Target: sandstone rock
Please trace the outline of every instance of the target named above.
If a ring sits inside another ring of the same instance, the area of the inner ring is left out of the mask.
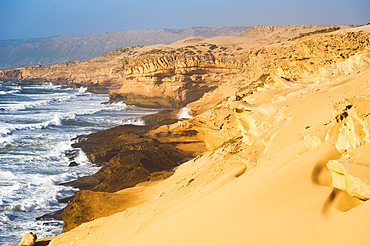
[[[282,27],[271,26],[262,28],[251,28],[248,35],[252,35],[257,43],[262,41],[258,39],[260,35],[271,34],[268,38],[273,45],[262,47],[255,45],[251,48],[239,50],[238,44],[223,46],[192,46],[188,48],[171,49],[166,47],[143,54],[145,47],[127,47],[119,52],[105,55],[84,62],[74,61],[46,66],[34,65],[21,68],[0,71],[0,80],[42,81],[65,85],[76,88],[81,86],[88,87],[89,91],[101,93],[110,93],[110,101],[123,101],[128,104],[132,104],[150,107],[182,107],[201,98],[226,83],[237,83],[237,77],[243,75],[250,81],[244,81],[244,86],[254,82],[263,75],[268,76],[268,81],[261,81],[256,86],[262,86],[268,83],[286,87],[287,85],[283,80],[293,83],[299,79],[318,74],[322,72],[322,66],[328,65],[343,61],[370,46],[369,34],[364,32],[351,32],[333,35],[327,34],[319,36],[315,35],[303,36],[287,44],[278,42],[274,37],[281,32],[290,37],[294,33],[300,30],[304,32],[321,29],[319,27],[298,26]],[[241,83],[235,87],[235,91],[239,90],[243,88]]]
[[[331,173],[332,177],[332,183],[333,187],[342,190],[346,191],[352,196],[358,198],[362,200],[366,200],[370,199],[370,169],[368,166],[360,165],[357,163],[345,160],[332,160],[327,163],[327,167],[328,167]]]
[[[96,163],[103,165],[101,169],[94,175],[87,177],[83,177],[71,182],[63,184],[76,187],[82,190],[76,193],[73,200],[67,206],[63,212],[64,232],[68,231],[76,227],[82,223],[117,212],[122,211],[136,201],[125,195],[118,195],[114,192],[127,188],[132,187],[141,182],[162,179],[166,178],[173,174],[172,170],[176,167],[184,160],[191,158],[191,155],[176,148],[174,144],[162,143],[147,136],[148,132],[159,127],[163,124],[177,122],[177,119],[165,119],[168,118],[177,117],[176,112],[166,111],[164,113],[160,113],[156,116],[149,116],[145,119],[151,119],[157,123],[145,126],[133,126],[129,125],[121,126],[91,134],[87,136],[81,136],[84,140],[72,145],[75,147],[80,148]],[[120,206],[116,207],[119,202]]]
[[[31,232],[29,232],[23,235],[20,244],[19,242],[19,246],[33,246],[35,243],[37,239],[37,235]]]

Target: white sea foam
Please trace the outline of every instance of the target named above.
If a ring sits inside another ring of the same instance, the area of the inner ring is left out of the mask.
[[[137,118],[133,119],[130,119],[122,121],[122,124],[125,125],[134,125],[143,126],[145,125],[145,121],[141,118]]]
[[[18,89],[14,90],[6,91],[0,91],[0,95],[3,95],[14,94],[22,92]]]
[[[79,93],[84,93],[88,90],[87,89],[86,87],[82,87],[82,86],[78,89]]]
[[[23,86],[23,89],[35,89],[40,90],[44,89],[51,90],[60,90],[61,86],[62,85],[54,85],[50,82],[51,83],[46,83],[35,85],[27,86]]]
[[[180,119],[188,119],[192,118],[192,115],[189,113],[191,113],[191,109],[186,107],[183,108],[182,107],[177,115],[179,120]]]
[[[61,118],[60,118],[59,114],[55,114],[52,120],[51,120],[49,125],[57,126],[61,126],[62,124]]]
[[[65,102],[70,100],[73,96],[63,96],[63,97],[48,99],[50,100],[41,100],[33,102],[26,102],[14,104],[8,104],[4,105],[3,110],[8,111],[17,111],[35,108],[39,108],[48,105],[52,105],[50,104]]]
[[[12,137],[10,136],[5,136],[4,138],[0,132],[0,148],[1,146],[3,147],[9,144],[11,144]]]
[[[61,126],[62,122],[59,116],[59,115],[56,114],[51,120],[39,123],[29,124],[18,124],[0,123],[0,136],[4,137],[12,134],[16,131],[25,130],[33,130],[44,129],[48,127],[55,126]],[[4,143],[9,139],[4,138],[0,138],[0,143]]]
[[[74,160],[78,163],[83,165],[90,164],[91,164],[85,153],[80,149],[79,148],[78,153],[75,158]]]
[[[14,179],[15,177],[15,175],[10,171],[1,171],[0,169],[0,180],[5,180]]]
[[[43,237],[54,236],[61,232],[62,226],[45,225],[41,222],[35,222],[35,218],[62,208],[66,204],[59,204],[58,200],[72,195],[76,189],[58,184],[74,180],[79,177],[90,175],[97,172],[100,168],[90,163],[85,153],[81,149],[73,160],[80,164],[72,168],[68,166],[71,161],[65,154],[66,150],[71,150],[71,139],[82,134],[86,134],[123,124],[132,124],[141,125],[145,122],[139,117],[154,112],[154,110],[136,109],[123,103],[105,104],[100,103],[108,101],[108,95],[97,95],[86,92],[85,88],[75,89],[62,89],[51,84],[47,84],[21,87],[16,84],[4,83],[1,91],[21,90],[16,100],[10,95],[0,95],[0,229],[0,245],[15,241],[28,230],[36,230],[38,235]]]
[[[114,110],[119,111],[127,109],[127,105],[125,103],[121,102],[118,102],[114,103],[106,104],[102,105],[105,110]]]

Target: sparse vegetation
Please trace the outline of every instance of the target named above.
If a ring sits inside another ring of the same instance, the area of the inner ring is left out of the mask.
[[[194,161],[200,158],[204,155],[204,152],[202,151],[198,151],[193,155],[195,156]]]
[[[226,141],[222,144],[221,144],[219,148],[223,148],[228,146],[232,146],[233,147],[230,152],[232,154],[234,154],[241,150],[240,149],[242,145],[242,136],[238,136],[230,139]]]
[[[196,54],[192,51],[188,50],[183,53],[189,55],[193,55]]]
[[[307,36],[309,36],[315,34],[323,33],[327,33],[339,30],[341,28],[339,27],[333,27],[331,28],[323,29],[314,31],[312,32],[304,33],[300,33],[298,37],[295,37],[288,40],[291,41],[292,41],[297,39],[300,38]]]
[[[217,45],[213,44],[210,44],[209,46],[209,50],[212,50],[217,48]]]
[[[165,51],[157,49],[154,49],[147,52],[143,52],[145,53],[140,54],[140,56],[151,54],[162,54],[167,53]]]

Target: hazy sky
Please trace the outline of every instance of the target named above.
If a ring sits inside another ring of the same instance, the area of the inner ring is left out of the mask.
[[[299,0],[180,0],[98,0],[0,0],[0,40],[7,39],[30,38],[58,36],[76,34],[87,34],[117,31],[162,28],[184,29],[197,26],[206,26],[210,27],[223,26],[281,25],[306,24],[365,24],[370,22],[370,0],[309,0],[305,1]]]

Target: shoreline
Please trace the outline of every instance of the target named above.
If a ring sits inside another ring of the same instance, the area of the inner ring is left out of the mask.
[[[87,156],[91,163],[102,167],[97,172],[89,176],[81,177],[66,183],[61,183],[57,185],[69,186],[80,189],[73,196],[67,197],[57,201],[60,203],[67,203],[66,208],[42,215],[35,220],[47,223],[51,220],[63,221],[63,232],[69,231],[81,223],[91,221],[87,219],[75,223],[73,219],[75,213],[84,209],[87,205],[86,201],[92,196],[113,194],[135,186],[143,182],[162,180],[171,176],[176,168],[183,163],[193,158],[196,152],[206,150],[204,142],[200,141],[192,142],[178,142],[164,143],[158,142],[155,138],[143,136],[149,131],[156,129],[164,125],[168,125],[178,122],[177,111],[180,109],[170,110],[165,109],[160,112],[142,117],[145,122],[150,124],[144,126],[126,125],[122,125],[95,132],[88,135],[81,135],[76,137],[77,142],[71,145],[75,149],[81,149]],[[123,156],[122,149],[109,150],[110,152],[106,154],[101,153],[106,151],[105,146],[111,142],[116,143],[114,139],[118,136],[122,137],[120,139],[125,146],[129,145],[130,150],[125,152],[127,155],[131,155],[130,161],[138,164],[136,168],[130,164],[127,164],[131,167],[127,170],[121,167],[120,163],[128,163],[121,157]],[[150,165],[150,163],[144,163],[151,157],[161,161],[165,160],[161,167],[158,163],[155,169],[146,171],[142,171],[143,165]],[[128,180],[126,183],[121,177],[109,177],[105,170],[111,168],[112,165],[114,171],[127,176]],[[84,213],[83,217],[87,218],[93,216],[95,220],[97,212],[95,208],[90,208],[90,212]],[[112,209],[103,212],[100,207],[99,216],[106,216],[112,214],[116,210]],[[118,162],[111,161],[118,152],[121,156]],[[73,228],[66,226],[66,220],[74,224]],[[148,149],[147,154],[148,158],[143,157],[144,149]],[[140,151],[132,153],[132,148],[138,148]],[[76,203],[81,207],[77,210],[69,207],[76,207]],[[75,198],[78,193],[83,193],[82,197]],[[140,156],[141,160],[135,161],[136,156]],[[130,200],[120,201],[130,204]],[[165,149],[166,153],[160,152],[160,149]],[[167,156],[172,152],[176,156]],[[158,146],[157,148],[149,149],[154,146]],[[168,162],[173,162],[169,167]],[[113,184],[121,183],[119,186]],[[69,211],[63,216],[66,210]],[[117,199],[112,196],[111,199]]]
[[[88,135],[78,135],[76,139],[80,138],[82,139],[87,137],[91,135],[96,135],[102,132],[109,131],[117,127],[128,128],[130,132],[134,129],[137,129],[137,132],[142,132],[141,128],[151,129],[154,127],[160,127],[160,123],[155,126],[157,122],[163,120],[162,124],[168,123],[172,123],[178,121],[177,117],[177,113],[179,109],[163,109],[159,112],[155,113],[141,117],[145,120],[147,125],[143,127],[134,125],[120,125],[118,126],[96,131]],[[150,180],[159,180],[167,178],[173,174],[173,170],[178,164],[183,162],[191,157],[191,151],[186,153],[182,153],[181,157],[175,158],[178,162],[170,168],[166,167],[163,171],[161,170],[157,172],[147,171],[143,172],[151,175],[147,178]],[[48,213],[34,219],[40,222],[45,225],[56,224],[63,220],[62,214],[65,208]],[[39,85],[46,84],[43,82],[34,82],[16,81],[12,82],[20,85]],[[59,204],[63,203],[67,203],[71,202],[78,191],[71,197],[66,197],[57,201]],[[141,182],[147,181],[142,177],[127,186],[127,188],[132,187]],[[98,165],[102,167],[106,164],[108,164],[108,160],[104,163],[98,163],[92,160],[89,154],[88,158],[92,164]],[[64,185],[73,187],[73,185],[68,183],[74,182],[78,180],[78,178],[65,184],[61,183],[55,185],[59,186]],[[92,188],[86,187],[79,187],[81,191],[85,190],[89,190]],[[88,179],[92,176],[96,174],[95,172],[93,175],[81,177],[81,179]],[[68,86],[61,86],[61,88],[72,88],[74,87]],[[76,150],[80,147],[73,147],[73,150]],[[177,149],[173,144],[172,150]],[[70,157],[69,154],[65,153],[66,157]],[[108,101],[104,104],[108,104],[111,102]],[[47,83],[55,85],[55,84],[51,82]],[[89,152],[81,148],[82,151]],[[69,163],[74,162],[70,160]],[[77,155],[78,151],[74,154]],[[180,150],[177,152],[181,152]]]

